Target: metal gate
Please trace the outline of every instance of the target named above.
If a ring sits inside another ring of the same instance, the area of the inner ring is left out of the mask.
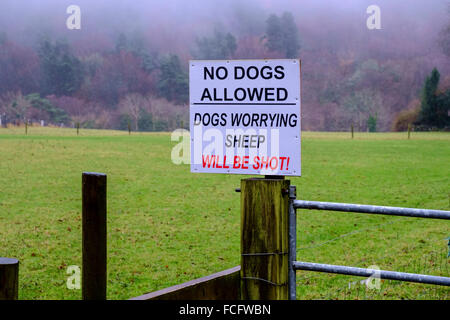
[[[413,217],[450,220],[450,211],[435,210],[380,206],[325,202],[296,200],[296,186],[291,186],[289,192],[290,201],[289,208],[289,297],[292,301],[296,299],[296,270],[302,270],[331,273],[366,277],[370,277],[374,276],[381,279],[385,279],[421,283],[446,286],[450,286],[450,277],[446,277],[418,274],[390,271],[370,269],[306,262],[296,261],[296,226],[297,222],[296,209],[309,209],[373,214],[390,215],[406,217]]]

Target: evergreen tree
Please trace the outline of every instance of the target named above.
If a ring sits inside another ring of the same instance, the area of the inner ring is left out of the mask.
[[[450,126],[450,118],[448,114],[450,107],[450,89],[448,89],[444,92],[440,93],[437,92],[440,78],[440,74],[436,68],[434,68],[431,73],[426,79],[422,92],[421,107],[417,123],[416,124],[421,126],[425,129],[434,128],[442,129]]]
[[[160,63],[160,75],[158,83],[158,91],[160,95],[170,101],[174,101],[178,103],[183,103],[187,102],[188,98],[188,75],[183,69],[177,55],[172,54],[163,58]]]
[[[26,98],[34,109],[41,111],[47,114],[49,118],[49,121],[57,124],[61,123],[65,123],[69,122],[69,117],[66,111],[55,106],[47,99],[41,97],[39,93],[35,93],[26,96]]]
[[[196,40],[197,50],[192,54],[198,59],[229,59],[233,57],[233,55],[237,48],[236,40],[234,36],[230,33],[224,33],[215,29],[213,36],[209,38],[205,37]]]
[[[281,28],[283,32],[283,41],[285,57],[288,58],[297,58],[300,47],[298,29],[296,25],[292,13],[284,12],[281,18]]]
[[[156,51],[148,50],[145,45],[144,41],[141,37],[135,36],[129,40],[125,34],[121,33],[116,41],[115,48],[116,53],[118,54],[122,51],[131,53],[142,60],[142,68],[149,74],[155,70],[159,67],[158,63],[158,55]]]
[[[299,38],[298,29],[296,25],[292,14],[288,12],[284,12],[280,18],[274,14],[270,15],[267,21],[266,34],[265,36],[267,40],[266,47],[271,51],[277,51],[283,54],[285,58],[296,58],[298,54],[300,47],[300,42]]]
[[[153,131],[153,126],[154,126],[153,122],[153,118],[152,114],[143,109],[141,109],[140,112],[140,116],[138,121],[139,123],[139,130],[142,131]]]
[[[121,50],[122,51],[128,50],[128,41],[126,35],[122,33],[120,33],[116,41],[115,48],[115,49],[118,54]]]
[[[39,48],[39,55],[41,62],[41,66],[43,77],[43,94],[54,94],[58,96],[64,95],[69,96],[76,92],[80,87],[84,78],[83,66],[79,59],[72,54],[70,48],[67,43],[58,41],[54,43],[53,43],[47,39],[41,41]]]
[[[367,125],[369,133],[370,132],[375,132],[377,131],[376,126],[377,128],[377,116],[369,115],[369,117],[367,121]]]
[[[283,31],[282,31],[280,18],[276,15],[272,13],[267,20],[266,37],[267,41],[266,43],[266,47],[271,51],[280,51],[281,53],[283,46]]]

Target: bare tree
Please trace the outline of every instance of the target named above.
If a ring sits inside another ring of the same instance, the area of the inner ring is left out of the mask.
[[[0,100],[0,112],[5,115],[10,119],[18,120],[21,122],[26,123],[29,119],[29,112],[31,107],[31,103],[24,97],[20,91],[15,93],[13,92],[9,92],[2,96]]]
[[[123,113],[127,114],[134,122],[135,130],[138,131],[139,129],[139,119],[142,109],[148,109],[150,104],[149,100],[145,97],[140,94],[136,93],[131,93],[124,97],[119,103],[119,110]]]

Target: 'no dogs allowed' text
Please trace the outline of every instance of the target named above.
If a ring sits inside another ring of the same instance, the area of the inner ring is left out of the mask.
[[[191,140],[191,171],[196,172],[277,175],[301,176],[300,155],[300,61],[293,59],[269,59],[265,60],[195,60],[190,62],[190,118]]]

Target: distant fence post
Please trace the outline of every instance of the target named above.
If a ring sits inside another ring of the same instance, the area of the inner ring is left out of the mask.
[[[83,172],[82,177],[82,296],[84,300],[106,300],[106,288],[107,252],[107,231],[106,227],[107,223],[106,219],[107,207],[107,175],[100,173]]]
[[[19,262],[17,259],[9,258],[4,258],[0,257],[0,300],[18,300],[18,288],[19,266]]]
[[[263,179],[259,178],[241,179],[241,300],[289,300],[289,287],[288,283],[289,271],[289,194],[290,180],[271,178]]]

